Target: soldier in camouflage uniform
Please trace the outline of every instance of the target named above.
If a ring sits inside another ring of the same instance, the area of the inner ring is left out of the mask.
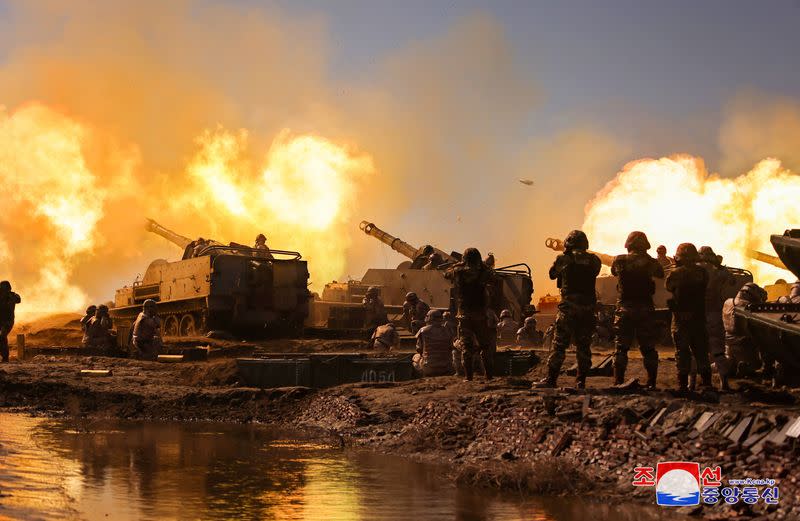
[[[555,332],[552,349],[548,361],[548,373],[545,378],[536,383],[536,387],[555,387],[559,373],[565,357],[566,350],[572,341],[576,346],[578,367],[576,383],[579,388],[584,388],[587,375],[591,365],[591,353],[590,346],[596,325],[595,307],[597,302],[595,283],[601,268],[601,261],[596,255],[587,252],[589,244],[585,233],[579,230],[572,230],[564,242],[564,252],[557,257],[549,272],[550,279],[556,280],[561,292],[561,300],[555,324]]]
[[[653,300],[655,289],[654,278],[664,279],[664,273],[662,265],[647,253],[651,246],[645,234],[638,230],[629,234],[625,244],[628,253],[616,257],[612,264],[611,271],[613,275],[618,277],[618,297],[614,319],[615,345],[616,349],[614,361],[614,380],[616,385],[623,384],[628,360],[628,352],[635,338],[642,354],[644,366],[648,376],[647,386],[655,390],[658,367],[658,354],[655,348],[657,332],[654,316],[655,312]]]
[[[403,305],[403,316],[407,327],[412,334],[416,334],[419,329],[424,326],[427,316],[427,314],[430,309],[429,305],[423,301],[413,292],[408,292]]]
[[[711,372],[708,354],[708,338],[706,329],[705,302],[706,289],[708,284],[708,275],[705,269],[698,264],[699,255],[695,246],[690,243],[684,243],[678,246],[675,257],[676,268],[670,272],[665,281],[666,289],[674,295],[668,303],[672,314],[672,324],[671,329],[676,352],[679,391],[684,392],[688,391],[689,375],[694,357],[704,387],[712,387]]]
[[[479,251],[474,248],[467,248],[464,252],[462,260],[447,270],[444,276],[452,281],[457,309],[458,331],[458,342],[461,347],[462,363],[467,381],[473,379],[473,356],[476,351],[480,353],[487,379],[493,376],[493,361],[491,351],[496,339],[487,319],[494,272],[485,265]]]
[[[388,318],[384,304],[379,295],[379,288],[375,286],[370,286],[367,290],[363,299],[362,304],[365,310],[365,328],[372,330],[388,322]]]
[[[699,252],[701,260],[700,265],[708,272],[708,284],[706,289],[705,302],[706,324],[709,346],[709,353],[721,380],[721,386],[723,390],[729,390],[728,378],[730,370],[729,363],[725,351],[725,330],[723,322],[722,313],[726,293],[736,285],[736,279],[730,272],[721,265],[721,258],[708,246],[702,246]]]
[[[497,325],[497,338],[506,342],[513,342],[515,339],[516,333],[520,326],[514,319],[510,310],[506,309],[501,311],[500,317],[500,321]]]
[[[443,323],[442,311],[436,310],[430,310],[426,317],[426,325],[420,329],[416,335],[417,342],[416,347],[417,354],[413,358],[412,362],[416,370],[424,376],[443,376],[452,374],[451,353],[453,349],[453,338]]]

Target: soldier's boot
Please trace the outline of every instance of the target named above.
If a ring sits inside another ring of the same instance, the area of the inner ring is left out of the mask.
[[[586,375],[577,375],[575,384],[577,389],[585,389],[586,385]]]
[[[548,368],[548,375],[540,380],[534,383],[533,386],[535,388],[554,388],[556,387],[559,371]]]
[[[473,368],[473,357],[472,353],[469,353],[469,356],[463,356],[462,361],[463,368],[465,377],[465,381],[472,381],[474,369]]]
[[[678,380],[678,392],[681,394],[687,394],[689,391],[689,374],[678,374],[677,378]]]
[[[701,373],[701,381],[703,389],[713,390],[714,388],[712,377],[712,373],[710,369]]]
[[[695,392],[697,380],[697,373],[693,373],[688,376],[688,389]]]
[[[627,352],[622,352],[620,349],[615,355],[613,363],[614,385],[620,385],[624,383],[625,376],[627,364]]]
[[[726,392],[731,390],[729,383],[729,379],[727,375],[723,376],[720,376],[721,384],[721,390]]]
[[[492,354],[483,350],[481,353],[481,359],[483,364],[485,377],[487,381],[493,379],[494,360]]]
[[[647,370],[647,379],[646,388],[649,390],[657,390],[657,369],[649,368]]]

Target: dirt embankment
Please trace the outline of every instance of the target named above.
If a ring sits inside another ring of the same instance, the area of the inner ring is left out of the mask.
[[[765,505],[704,507],[703,517],[728,519],[735,516],[797,519],[800,514],[800,490],[796,481],[800,451],[794,438],[785,435],[786,425],[800,415],[792,394],[755,388],[728,395],[709,394],[689,400],[675,397],[670,392],[628,393],[608,388],[609,378],[592,378],[587,393],[573,390],[539,391],[530,389],[531,378],[501,378],[491,382],[464,382],[452,376],[392,384],[352,384],[316,391],[300,387],[268,390],[239,387],[234,360],[179,364],[165,364],[99,357],[37,357],[29,362],[0,365],[0,406],[24,407],[33,412],[71,415],[88,419],[103,417],[262,422],[324,430],[344,443],[451,464],[458,480],[535,493],[586,494],[653,503],[654,489],[631,487],[635,466],[654,466],[658,461],[687,460],[711,466],[722,465],[727,478],[778,478],[782,493],[779,507],[767,511]],[[110,377],[80,376],[80,369],[111,369]],[[663,373],[670,375],[669,360],[665,360]],[[738,433],[730,432],[746,422],[746,428]]]

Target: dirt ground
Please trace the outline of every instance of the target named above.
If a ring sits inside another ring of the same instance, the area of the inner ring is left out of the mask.
[[[796,392],[734,382],[735,392],[676,397],[669,389],[675,386],[674,352],[662,347],[658,392],[613,389],[611,377],[591,377],[586,392],[572,389],[573,378],[562,375],[557,390],[531,390],[531,382],[545,371],[542,363],[525,376],[465,382],[455,377],[430,378],[398,383],[350,384],[322,390],[303,388],[258,389],[239,386],[235,359],[169,364],[103,357],[47,356],[0,365],[0,406],[19,408],[37,414],[74,416],[91,428],[92,420],[109,417],[138,419],[205,420],[232,422],[261,422],[308,429],[337,437],[343,443],[450,465],[453,480],[538,494],[589,494],[604,500],[654,502],[654,489],[631,486],[634,466],[654,466],[659,461],[699,461],[701,465],[722,466],[727,478],[778,478],[781,495],[779,506],[709,506],[692,513],[711,519],[748,519],[761,516],[778,519],[800,518],[800,490],[796,482],[800,449],[795,439],[779,435],[782,427],[800,416]],[[305,340],[272,342],[260,345],[261,350],[283,352],[356,349],[360,342]],[[747,418],[755,419],[746,436],[733,443],[725,429]],[[632,353],[628,376],[646,379],[638,353]],[[699,432],[698,425],[703,413],[712,413],[716,424]],[[80,369],[110,369],[112,376],[80,376]],[[595,349],[595,362],[611,350]],[[748,446],[747,437],[769,438]],[[565,368],[575,361],[570,353]]]

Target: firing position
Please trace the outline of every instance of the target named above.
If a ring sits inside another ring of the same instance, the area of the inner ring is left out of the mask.
[[[453,338],[443,322],[442,312],[438,310],[430,310],[426,316],[426,325],[419,330],[416,335],[416,349],[417,353],[413,358],[412,362],[415,369],[424,376],[443,376],[453,374],[453,369],[451,362],[451,353],[453,349]]]
[[[558,306],[552,350],[548,359],[548,375],[536,383],[536,387],[555,387],[560,370],[565,358],[565,353],[571,342],[575,343],[578,368],[576,382],[577,388],[584,388],[587,375],[591,365],[591,352],[590,347],[596,324],[595,307],[597,302],[596,289],[596,280],[601,268],[601,262],[598,256],[586,251],[589,247],[588,238],[582,230],[572,230],[564,241],[564,251],[556,259],[549,272],[550,279],[556,280],[561,293],[561,301]]]
[[[655,346],[657,331],[653,298],[655,287],[654,278],[664,279],[664,271],[662,265],[647,253],[651,246],[645,234],[639,230],[629,233],[625,245],[628,253],[616,256],[611,267],[611,273],[618,278],[618,297],[614,318],[615,347],[614,368],[614,381],[617,386],[624,382],[628,359],[628,352],[634,341],[637,340],[647,375],[647,387],[655,390],[659,361]]]
[[[708,281],[708,274],[704,268],[698,264],[700,259],[696,247],[690,243],[683,243],[678,246],[675,256],[676,268],[670,272],[665,281],[666,289],[673,295],[668,303],[673,316],[671,330],[676,352],[677,375],[679,392],[688,392],[689,375],[694,357],[703,386],[708,388],[712,387],[710,366],[708,354],[708,338],[706,329],[705,298]]]
[[[13,328],[15,320],[15,308],[17,304],[21,303],[21,297],[16,293],[12,291],[12,287],[9,281],[2,281],[0,284],[0,358],[4,364],[9,361],[9,346],[7,337]]]
[[[140,358],[152,360],[156,359],[162,347],[160,335],[161,321],[157,314],[156,301],[149,299],[143,303],[143,310],[138,316],[132,328],[132,339],[134,348]]]
[[[416,334],[425,324],[427,314],[430,309],[429,305],[423,301],[413,292],[406,293],[405,301],[403,305],[403,316],[406,326],[412,334]]]
[[[487,380],[493,377],[493,356],[492,349],[496,342],[496,338],[489,326],[488,315],[491,288],[493,273],[484,263],[477,248],[467,248],[464,252],[462,260],[446,271],[445,276],[452,281],[457,309],[458,331],[458,343],[461,348],[461,360],[466,380],[473,380],[473,358],[476,351],[480,354]]]

